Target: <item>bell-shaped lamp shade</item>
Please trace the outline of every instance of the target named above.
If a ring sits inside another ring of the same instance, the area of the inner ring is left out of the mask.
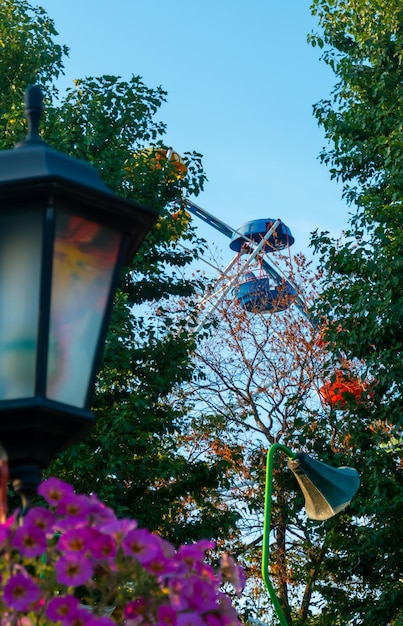
[[[294,474],[305,497],[305,508],[307,516],[314,520],[327,520],[338,513],[348,506],[358,489],[360,484],[359,476],[357,470],[349,467],[334,468],[312,458],[305,453],[299,452],[293,459],[289,459],[288,466]]]

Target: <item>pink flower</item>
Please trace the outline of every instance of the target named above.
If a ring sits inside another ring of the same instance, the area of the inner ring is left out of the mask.
[[[80,527],[78,528],[74,528],[61,535],[58,541],[58,549],[63,553],[74,553],[78,555],[83,555],[90,550],[92,539],[92,531],[88,528]]]
[[[147,563],[149,561],[154,558],[158,551],[158,545],[156,537],[147,530],[145,529],[136,529],[129,532],[127,536],[123,541],[122,546],[123,550],[126,555],[135,557],[141,564]]]
[[[196,577],[192,577],[192,583],[193,589],[189,601],[189,607],[194,610],[200,613],[217,610],[219,607],[217,599],[217,589],[213,586],[202,581]]]
[[[72,554],[67,557],[61,556],[55,564],[55,568],[57,576],[57,581],[68,586],[77,586],[86,584],[93,574],[93,566],[89,560],[81,555]]]
[[[20,572],[20,573],[10,577],[4,588],[4,600],[10,609],[25,611],[29,610],[30,606],[39,598],[40,590],[27,573]]]
[[[46,616],[51,620],[57,622],[64,622],[69,619],[76,610],[79,604],[79,600],[73,596],[69,595],[65,596],[60,596],[53,598],[50,600],[46,609]]]
[[[190,581],[186,578],[174,578],[169,580],[168,584],[168,588],[170,603],[173,608],[177,611],[181,611],[187,609],[189,606],[190,599],[193,591],[193,586]]]
[[[220,562],[221,570],[223,577],[224,582],[230,582],[233,586],[238,597],[240,596],[245,586],[245,576],[244,572],[241,567],[237,565],[232,557],[225,553],[221,557]]]
[[[16,531],[12,541],[13,547],[17,548],[22,555],[30,558],[38,556],[46,552],[47,546],[46,533],[36,526],[24,522],[23,526],[20,526]]]
[[[24,518],[24,524],[30,524],[35,526],[43,530],[48,532],[53,537],[53,525],[55,517],[53,513],[49,510],[39,506],[30,508]]]
[[[71,485],[53,477],[51,477],[45,481],[40,484],[38,488],[38,494],[42,496],[50,505],[58,505],[66,496],[74,493],[74,489]]]
[[[105,560],[109,561],[115,558],[117,553],[117,547],[115,542],[112,536],[103,533],[94,529],[92,530],[91,547],[91,556],[95,559],[99,561]]]
[[[72,493],[67,495],[59,504],[57,507],[57,515],[64,518],[58,520],[56,526],[58,530],[62,531],[86,524],[87,523],[91,507],[88,496],[83,495],[79,495]]]
[[[132,529],[133,530],[137,528],[137,522],[134,520],[126,519],[122,519],[103,524],[100,528],[101,531],[108,534],[112,536],[118,545],[121,545],[124,539]]]
[[[179,547],[178,553],[178,557],[190,568],[194,568],[197,563],[203,562],[205,555],[205,551],[215,548],[215,544],[213,541],[201,540],[195,544],[187,545],[189,544],[184,544]]]
[[[143,564],[144,568],[154,576],[166,576],[167,574],[171,574],[176,571],[177,567],[175,561],[166,558],[162,550],[159,550],[150,560]]]

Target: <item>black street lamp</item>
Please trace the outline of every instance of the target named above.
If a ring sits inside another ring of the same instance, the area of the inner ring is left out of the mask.
[[[12,149],[0,152],[0,439],[8,464],[14,490],[24,497],[34,492],[41,479],[41,472],[59,452],[81,439],[88,431],[94,419],[90,409],[97,370],[121,266],[132,259],[157,217],[157,213],[134,202],[118,197],[104,184],[92,166],[51,148],[39,137],[39,124],[42,108],[42,91],[36,86],[27,89],[25,100],[28,134],[25,140]]]

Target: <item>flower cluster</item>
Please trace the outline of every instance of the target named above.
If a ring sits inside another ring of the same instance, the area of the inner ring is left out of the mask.
[[[129,626],[239,626],[240,622],[228,596],[222,590],[223,583],[230,582],[239,596],[244,583],[243,572],[228,555],[223,555],[219,571],[215,572],[205,560],[205,551],[214,547],[213,543],[205,540],[189,545],[183,545],[177,550],[167,541],[143,528],[139,528],[134,520],[120,519],[96,497],[76,494],[71,485],[51,477],[40,485],[38,492],[50,504],[49,508],[34,507],[20,520],[16,514],[0,527],[0,616],[0,626],[36,626],[55,623],[65,626],[113,626],[120,623]]]

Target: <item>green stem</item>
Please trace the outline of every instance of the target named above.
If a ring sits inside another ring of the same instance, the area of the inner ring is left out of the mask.
[[[266,465],[266,478],[265,493],[264,516],[263,541],[262,552],[262,577],[277,615],[279,619],[281,626],[289,626],[280,603],[273,586],[269,577],[269,555],[270,531],[272,488],[273,458],[277,451],[283,452],[289,458],[293,459],[297,456],[288,448],[281,444],[275,443],[268,450]]]

